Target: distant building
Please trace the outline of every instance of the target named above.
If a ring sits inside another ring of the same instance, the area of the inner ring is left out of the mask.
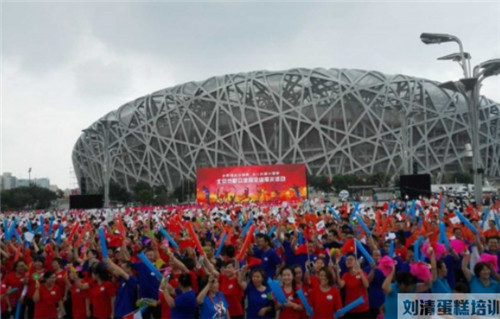
[[[50,182],[49,178],[38,178],[34,180],[34,184],[39,187],[44,188],[50,189]]]
[[[18,179],[17,182],[16,187],[28,187],[30,182],[29,179]]]
[[[16,177],[12,176],[12,174],[8,172],[6,172],[1,175],[1,181],[0,186],[1,190],[8,190],[17,187],[17,181]]]
[[[57,190],[57,185],[50,185],[50,178],[36,178],[31,180],[27,179],[18,179],[9,172],[4,172],[0,177],[0,190],[6,190],[11,189],[19,187],[29,187],[30,183],[39,187],[45,188],[53,190],[53,189]]]

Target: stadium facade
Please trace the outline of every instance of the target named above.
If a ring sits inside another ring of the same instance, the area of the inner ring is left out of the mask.
[[[111,180],[131,190],[137,182],[143,181],[153,186],[164,185],[171,190],[186,180],[196,180],[196,168],[201,167],[288,163],[306,163],[308,174],[326,176],[337,174],[371,174],[382,171],[394,176],[408,172],[416,167],[420,173],[430,173],[436,176],[444,172],[469,171],[472,159],[466,155],[471,138],[467,103],[461,94],[439,88],[438,82],[402,75],[386,75],[379,72],[350,69],[301,69],[281,71],[260,71],[212,77],[202,82],[191,82],[158,91],[130,102],[93,123],[77,140],[72,156],[74,168],[79,182],[85,181],[87,189],[94,190],[102,186],[108,157]],[[500,177],[500,105],[481,96],[480,111],[480,151],[486,176]]]

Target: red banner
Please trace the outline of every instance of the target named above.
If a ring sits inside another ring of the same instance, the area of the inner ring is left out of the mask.
[[[280,164],[276,165],[242,166],[209,168],[201,168],[197,169],[197,192],[196,197],[198,203],[226,203],[231,202],[235,203],[258,202],[289,201],[301,200],[307,198],[306,168],[304,164]]]

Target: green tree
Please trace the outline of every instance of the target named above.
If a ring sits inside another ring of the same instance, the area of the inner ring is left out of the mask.
[[[110,183],[109,192],[110,200],[120,202],[124,204],[128,203],[132,201],[132,194],[125,189],[125,188],[121,186],[117,183],[113,181]]]
[[[49,208],[52,202],[57,199],[57,194],[53,192],[48,189],[39,187],[35,185],[33,185],[26,187],[22,187],[6,190],[1,191],[1,206],[2,210],[16,210],[28,208],[33,209],[44,209]]]
[[[383,172],[378,172],[374,174],[370,176],[369,175],[368,181],[369,179],[369,184],[374,185],[376,185],[380,187],[385,187],[389,186],[390,178],[391,178],[387,173]]]
[[[174,199],[175,200],[179,203],[185,202],[192,198],[194,198],[196,190],[196,185],[195,181],[189,180],[184,180],[181,184],[175,188],[172,194]]]

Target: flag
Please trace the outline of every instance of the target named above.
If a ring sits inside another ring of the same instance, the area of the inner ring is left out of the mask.
[[[142,314],[148,307],[149,306],[144,306],[139,309],[124,316],[123,315],[123,319],[143,319]]]

